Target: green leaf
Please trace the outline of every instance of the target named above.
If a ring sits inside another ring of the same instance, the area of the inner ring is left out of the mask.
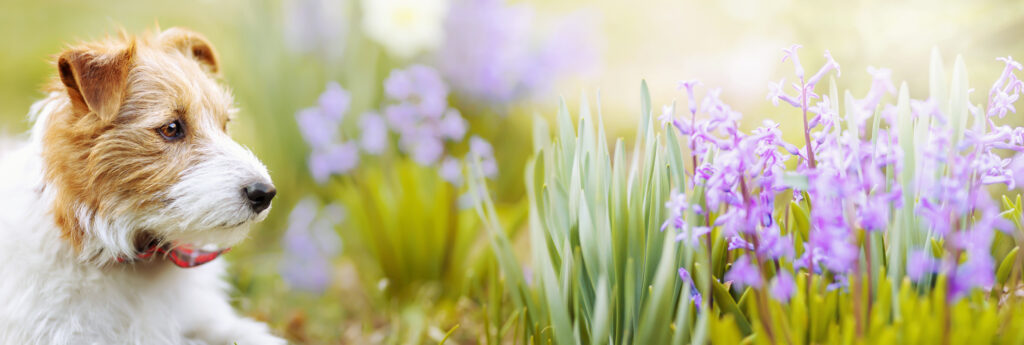
[[[997,275],[996,273],[997,280],[1001,285],[1006,284],[1012,270],[1015,265],[1016,261],[1016,257],[1018,253],[1020,247],[1016,246],[1010,251],[1002,261],[997,270]]]
[[[809,232],[810,226],[808,213],[796,202],[791,202],[790,207],[793,217],[794,224],[796,228],[805,239],[809,239]]]
[[[751,334],[753,331],[750,324],[747,319],[738,307],[736,302],[722,284],[716,280],[712,280],[712,289],[714,297],[720,309],[725,313],[731,314],[734,318],[741,332],[745,335]]]

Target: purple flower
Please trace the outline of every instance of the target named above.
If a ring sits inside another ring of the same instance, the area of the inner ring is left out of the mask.
[[[321,109],[317,107],[300,110],[296,115],[296,119],[301,133],[306,142],[311,146],[315,148],[325,146],[337,139],[339,123],[323,115]]]
[[[385,81],[385,92],[391,99],[413,105],[416,109],[419,116],[436,119],[441,117],[447,108],[448,89],[440,75],[435,69],[422,65],[414,65],[404,69],[393,70]]]
[[[674,104],[672,105],[664,105],[662,110],[662,114],[658,118],[663,128],[669,124],[673,124],[677,121],[674,118]]]
[[[322,292],[330,284],[332,268],[330,260],[341,252],[341,240],[333,228],[342,220],[344,211],[340,206],[334,204],[329,205],[318,213],[315,199],[305,198],[297,204],[290,215],[288,228],[283,238],[284,256],[279,267],[282,278],[288,285],[301,290],[317,293]]]
[[[318,97],[318,104],[322,114],[328,119],[337,123],[341,121],[344,115],[349,109],[351,102],[351,95],[337,83],[332,81],[328,83],[324,92]]]
[[[769,229],[763,229],[760,235],[760,239],[758,253],[767,258],[775,259],[786,258],[792,258],[795,254],[793,246],[793,240],[791,235],[781,236],[777,227],[773,227]]]
[[[794,107],[802,107],[799,101],[785,93],[784,88],[785,79],[783,78],[777,83],[769,83],[769,93],[767,97],[768,100],[772,101],[773,105],[778,106],[779,100],[785,101],[786,102]]]
[[[728,281],[732,281],[737,290],[742,291],[745,286],[750,286],[756,288],[760,288],[762,284],[762,280],[760,272],[757,267],[750,262],[749,257],[745,255],[736,260],[732,265],[729,271],[726,273],[725,278]]]
[[[907,257],[906,272],[907,276],[913,281],[918,281],[923,278],[926,274],[931,274],[938,268],[935,259],[925,250],[914,250]]]
[[[404,103],[390,105],[384,108],[384,113],[388,123],[394,131],[400,135],[405,135],[415,131],[419,126],[420,119],[416,109],[413,105]]]
[[[358,161],[358,149],[356,145],[349,143],[339,143],[339,126],[350,105],[350,94],[335,82],[330,82],[323,93],[319,97],[317,107],[302,109],[295,116],[301,133],[312,149],[308,162],[310,171],[317,183],[324,183],[330,175],[344,173],[354,168]]]
[[[796,289],[796,285],[792,276],[787,270],[780,270],[777,275],[773,278],[769,289],[772,297],[781,302],[786,302],[792,297]]]
[[[682,281],[690,286],[691,300],[695,305],[699,307],[702,303],[702,296],[700,292],[697,288],[689,272],[685,268],[681,267],[678,269],[678,273]]]
[[[711,232],[711,227],[701,226],[690,227],[685,225],[681,231],[675,238],[676,241],[681,241],[686,240],[686,243],[693,247],[697,247],[701,244],[699,243],[700,237]]]
[[[421,165],[432,165],[440,159],[444,152],[444,146],[442,141],[438,137],[430,135],[421,135],[404,142],[405,150],[410,153],[413,160]]]
[[[803,80],[804,76],[804,70],[799,60],[799,57],[796,50],[803,47],[797,44],[793,44],[790,48],[783,49],[784,57],[783,55],[782,61],[784,62],[788,59],[792,59],[795,69],[795,74],[799,79]]]
[[[347,31],[347,21],[344,14],[345,4],[334,1],[320,0],[295,0],[293,1],[283,1],[283,23],[285,42],[290,50],[301,53],[315,54],[325,61],[329,61],[341,57],[344,50]]]
[[[821,67],[818,72],[811,77],[807,82],[807,87],[812,90],[814,87],[824,75],[833,70],[837,71],[836,72],[836,77],[840,76],[840,68],[839,64],[835,61],[827,49],[824,54],[826,60],[826,64]],[[795,49],[794,51],[794,60],[795,58]]]
[[[1024,153],[1017,153],[1012,159],[1010,164],[1008,168],[1013,176],[1013,181],[1020,181],[1024,182]]]
[[[322,149],[315,149],[309,158],[309,168],[315,180],[319,183],[324,183],[332,175],[346,173],[358,164],[359,156],[359,150],[357,145],[348,141],[347,143],[329,145]]]
[[[729,237],[727,249],[730,251],[738,249],[753,250],[755,249],[753,245],[745,240],[741,236],[735,235]]]
[[[985,290],[989,290],[995,282],[995,264],[991,256],[987,253],[977,253],[974,255],[969,255],[966,261],[957,267],[950,286],[950,294],[956,298],[961,297],[975,288],[980,288]]]
[[[493,149],[490,143],[483,139],[477,136],[470,137],[470,152],[481,157],[493,157]]]
[[[361,137],[360,143],[364,151],[370,154],[379,154],[388,148],[388,130],[386,121],[379,115],[373,112],[364,114],[360,119]]]
[[[493,149],[490,143],[483,139],[477,136],[470,137],[470,154],[480,158],[483,172],[486,177],[494,177],[498,172],[498,168]]]
[[[532,31],[539,26],[534,20],[533,8],[522,4],[508,5],[498,0],[469,0],[453,3],[445,22],[445,40],[437,55],[440,69],[458,93],[474,100],[499,104],[519,100],[545,90],[558,78],[586,71],[595,59],[596,54],[591,25],[577,15],[565,17],[554,29],[545,30],[545,34],[541,36]]]
[[[457,186],[461,184],[462,178],[462,167],[460,161],[453,157],[448,156],[443,159],[438,171],[442,178],[452,184]]]
[[[687,94],[688,100],[689,109],[692,114],[696,114],[697,110],[697,102],[695,98],[694,92],[694,88],[699,85],[701,85],[700,81],[693,79],[689,79],[691,80],[680,81],[677,89],[685,89]]]
[[[439,129],[440,135],[446,139],[456,141],[461,141],[467,132],[467,122],[456,109],[449,109],[439,123]]]
[[[385,91],[389,98],[399,103],[385,106],[384,112],[387,122],[394,131],[399,134],[399,147],[417,163],[425,166],[435,164],[445,153],[444,140],[459,142],[465,136],[467,124],[457,110],[448,107],[447,97],[449,89],[435,69],[421,65],[415,65],[408,68],[393,70],[385,83]]]
[[[1005,58],[998,58],[997,60],[1004,62],[1005,66],[1004,71],[991,88],[989,94],[989,102],[987,116],[990,117],[995,115],[1002,119],[1008,112],[1016,112],[1013,105],[1019,97],[1019,94],[1024,87],[1024,83],[1015,76],[1014,71],[1018,71],[1022,69],[1021,64],[1015,61],[1009,56]]]
[[[664,206],[669,210],[670,215],[666,221],[662,225],[661,230],[665,230],[670,225],[677,229],[683,229],[685,224],[683,218],[684,212],[691,207],[686,200],[686,195],[677,191],[673,190],[672,194]],[[692,205],[693,211],[698,214],[702,214],[702,208],[698,205]]]

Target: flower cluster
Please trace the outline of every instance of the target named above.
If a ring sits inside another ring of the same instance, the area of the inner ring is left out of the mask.
[[[372,155],[383,154],[390,146],[390,133],[397,135],[399,149],[419,165],[436,167],[443,178],[453,184],[461,184],[463,169],[462,160],[453,155],[449,146],[463,142],[468,132],[468,123],[457,109],[450,107],[448,101],[449,91],[447,85],[436,70],[424,65],[414,65],[407,68],[393,70],[384,82],[384,89],[388,102],[379,113],[375,111],[366,112],[358,118],[359,138],[342,142],[340,127],[350,105],[350,95],[335,82],[328,83],[326,90],[320,95],[317,106],[301,110],[295,116],[305,141],[314,149],[309,158],[310,171],[317,182],[324,183],[331,175],[347,173],[358,165],[360,152]],[[469,153],[481,159],[485,175],[494,177],[498,171],[493,149],[488,141],[473,135],[469,142]]]
[[[790,263],[792,268],[823,276],[833,288],[848,288],[849,280],[864,271],[863,263],[872,248],[861,241],[875,231],[887,233],[885,246],[892,246],[894,227],[906,232],[911,248],[920,247],[908,253],[906,273],[914,282],[938,273],[949,277],[951,299],[977,288],[990,289],[994,281],[995,263],[990,252],[994,231],[1011,229],[983,186],[999,183],[1013,189],[1021,166],[1003,156],[1008,152],[1024,152],[1024,128],[996,124],[994,120],[1015,111],[1013,104],[1024,89],[1024,83],[1014,74],[1023,67],[1009,57],[998,59],[1007,65],[989,93],[985,112],[968,104],[964,109],[974,126],[958,132],[949,108],[935,99],[915,100],[905,96],[898,104],[883,103],[885,97],[896,93],[889,70],[868,68],[873,81],[865,97],[857,99],[847,94],[847,114],[841,117],[836,94],[820,95],[814,89],[829,73],[839,77],[840,66],[826,50],[824,65],[808,78],[794,46],[783,50],[783,61],[792,61],[797,82],[791,84],[793,92],[787,92],[784,79],[771,85],[768,97],[774,104],[788,104],[803,113],[804,147],[799,148],[782,140],[778,125],[769,121],[748,134],[738,129],[740,114],[721,101],[719,89],[708,90],[699,106],[694,93],[700,82],[679,82],[689,101],[689,115],[676,119],[674,105],[664,107],[660,121],[685,136],[692,158],[692,176],[687,187],[704,197],[690,200],[686,193],[675,191],[666,206],[670,215],[661,229],[675,228],[690,247],[699,248],[711,228],[720,228],[730,251],[738,251],[724,279],[736,287],[767,288],[770,295],[783,302],[794,294],[794,273],[785,269],[765,270],[767,264]],[[777,211],[797,207],[809,210],[808,231],[804,236],[791,226],[781,229]],[[937,258],[931,240],[945,241],[947,249]],[[796,156],[796,170],[787,172],[786,161]],[[906,223],[896,218],[897,210],[910,217]],[[869,123],[876,113],[881,118]]]
[[[341,141],[340,126],[350,106],[351,95],[335,82],[330,82],[323,93],[319,97],[317,106],[301,110],[295,115],[301,133],[303,137],[313,150],[309,157],[309,169],[315,180],[320,183],[325,182],[330,175],[346,173],[358,164],[359,152],[357,144],[352,141]]]
[[[332,265],[331,260],[341,252],[341,240],[334,229],[335,225],[341,222],[344,216],[344,210],[338,205],[332,204],[319,209],[316,201],[308,198],[299,202],[292,211],[289,217],[289,225],[283,239],[284,255],[280,265],[281,276],[287,284],[295,288],[311,292],[321,292],[328,287],[331,282]]]
[[[575,13],[560,19],[553,29],[545,31],[544,39],[536,40],[534,30],[537,25],[531,7],[523,4],[508,5],[499,0],[467,0],[454,3],[444,23],[444,41],[437,53],[438,67],[459,93],[474,100],[500,104],[511,102],[542,92],[558,77],[585,72],[594,63],[595,47],[588,29],[592,27],[583,13]]]
[[[467,124],[458,111],[448,107],[448,88],[435,69],[421,65],[415,65],[403,70],[393,70],[385,82],[385,92],[389,99],[398,103],[386,106],[383,111],[391,129],[399,135],[399,147],[407,153],[419,164],[430,165],[441,159],[445,152],[444,141],[460,142],[466,134]]]

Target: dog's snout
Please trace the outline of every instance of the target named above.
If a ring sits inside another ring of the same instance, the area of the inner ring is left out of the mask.
[[[276,194],[276,190],[274,186],[268,183],[258,182],[259,183],[254,183],[247,186],[243,189],[244,193],[248,199],[252,208],[255,213],[259,213],[266,209],[270,206],[272,200]]]

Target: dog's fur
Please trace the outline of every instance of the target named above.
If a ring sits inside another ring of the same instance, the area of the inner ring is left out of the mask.
[[[0,344],[284,344],[283,340],[272,335],[264,324],[236,315],[228,300],[223,258],[195,268],[181,269],[163,258],[131,260],[149,242],[231,246],[245,238],[250,224],[264,219],[269,210],[257,212],[248,204],[243,187],[256,182],[271,183],[266,169],[251,152],[228,138],[227,123],[234,112],[232,94],[217,81],[219,59],[208,41],[199,34],[183,29],[169,29],[132,37],[125,35],[69,47],[55,59],[55,80],[45,89],[49,96],[31,106],[30,117],[34,122],[30,135],[15,148],[0,152]],[[184,135],[176,141],[160,135],[160,127],[177,120],[184,125]]]

